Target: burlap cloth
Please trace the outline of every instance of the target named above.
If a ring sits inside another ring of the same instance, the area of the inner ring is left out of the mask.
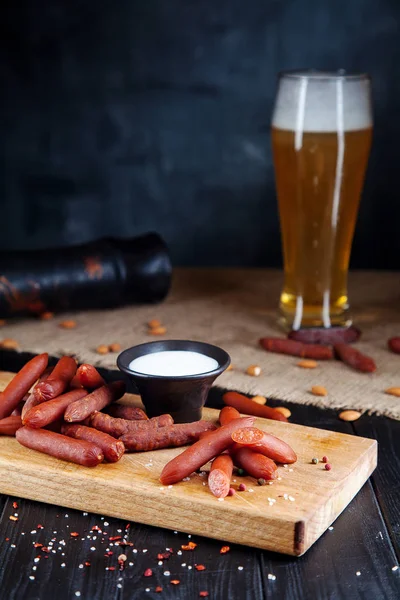
[[[297,367],[298,358],[264,352],[259,346],[258,339],[262,336],[283,335],[277,324],[277,304],[282,282],[281,272],[267,270],[193,270],[179,269],[175,271],[171,293],[163,304],[154,306],[127,307],[115,310],[86,312],[58,316],[52,321],[23,320],[8,323],[0,332],[0,337],[14,338],[19,342],[21,350],[37,353],[46,351],[53,355],[74,354],[80,362],[87,362],[107,368],[116,368],[116,354],[99,355],[94,351],[98,345],[119,342],[123,348],[159,338],[148,335],[146,324],[152,318],[159,318],[167,328],[166,339],[190,339],[209,342],[221,346],[231,355],[234,370],[224,373],[215,383],[222,387],[255,394],[259,394],[293,402],[337,409],[352,408],[400,419],[400,399],[383,393],[386,388],[400,386],[400,356],[387,351],[387,338],[400,334],[400,274],[390,273],[355,272],[350,275],[350,299],[355,322],[364,331],[358,348],[375,359],[378,369],[373,375],[359,373],[337,361],[320,362],[318,369],[308,370]],[[329,394],[325,397],[315,397],[308,391],[315,384],[326,386]],[[78,324],[77,329],[65,330],[58,327],[59,320],[74,318]],[[252,364],[261,365],[262,375],[254,378],[245,374],[246,367]]]

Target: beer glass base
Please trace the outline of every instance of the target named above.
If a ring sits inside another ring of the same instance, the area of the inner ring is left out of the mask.
[[[317,310],[315,306],[311,307],[304,307],[301,317],[293,310],[289,309],[281,303],[280,306],[280,316],[277,323],[286,331],[296,330],[305,328],[350,327],[353,322],[348,307],[343,308],[343,310],[339,312],[336,311],[323,318],[321,309]]]

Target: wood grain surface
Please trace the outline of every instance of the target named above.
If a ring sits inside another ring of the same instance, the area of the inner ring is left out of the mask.
[[[295,449],[299,459],[295,465],[279,468],[279,480],[270,485],[259,487],[252,478],[237,478],[237,483],[244,481],[249,489],[221,502],[212,496],[204,484],[207,476],[197,474],[174,486],[162,486],[158,479],[163,466],[183,450],[175,449],[125,455],[118,464],[106,464],[90,469],[61,461],[20,446],[15,439],[4,437],[0,439],[0,492],[73,508],[201,535],[206,532],[210,537],[293,555],[301,555],[313,544],[337,517],[360,489],[376,466],[378,444],[373,440],[297,425],[257,419],[255,425],[285,440]],[[328,456],[332,471],[325,471],[323,464],[313,465],[310,460],[315,456],[321,459],[324,454]],[[205,408],[204,419],[217,420],[217,411]],[[0,374],[0,386],[4,386],[10,378],[10,374]],[[124,400],[138,405],[139,398],[127,395]],[[267,498],[273,498],[275,502],[271,507]]]

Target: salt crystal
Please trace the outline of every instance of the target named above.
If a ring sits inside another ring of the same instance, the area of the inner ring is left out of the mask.
[[[138,551],[135,547],[133,550],[133,553],[137,553]]]
[[[10,546],[11,548],[15,548],[17,546],[15,544],[11,544]]]
[[[75,596],[80,597],[81,596],[81,592],[80,591],[76,591],[75,594]]]
[[[109,526],[109,523],[105,521],[104,521],[103,525],[106,527]]]
[[[192,537],[191,534],[188,534],[187,538],[188,537],[190,539]]]
[[[392,567],[392,571],[397,571],[399,568],[400,567],[396,565]]]
[[[328,531],[331,531],[335,528],[332,526],[331,525],[328,529],[330,530]]]
[[[35,578],[32,574],[31,576],[29,576],[30,581],[31,580],[35,580]]]
[[[70,516],[67,514],[65,514],[64,517],[67,518]]]
[[[32,568],[33,571],[36,571],[37,570],[37,566],[34,565]]]
[[[87,512],[83,512],[83,516],[87,516],[89,514]]]
[[[129,562],[129,566],[133,566],[134,563],[133,562]]]
[[[191,570],[192,568],[192,567],[190,564],[188,567],[188,570]]]
[[[84,565],[82,564],[80,564],[79,567],[79,569],[83,569]]]
[[[288,465],[286,464],[283,465],[284,468],[288,468]]]
[[[122,584],[120,583],[118,583],[117,586],[117,588],[121,589],[122,588]]]
[[[248,492],[252,493],[253,491],[254,493],[254,489],[250,488],[249,487]]]
[[[38,533],[37,532],[36,530],[33,530],[29,533],[34,534]]]
[[[268,579],[274,581],[276,580],[276,576],[272,574],[268,574]]]
[[[186,563],[182,563],[181,565],[182,567],[186,567]]]
[[[163,561],[158,561],[158,565],[161,566],[163,565]]]
[[[61,566],[62,568],[66,567],[66,563],[62,563]]]
[[[164,571],[164,576],[170,576],[170,571]]]
[[[293,468],[289,468],[289,470],[288,468],[289,472],[293,472]]]
[[[143,549],[142,551],[143,553],[147,553],[148,550],[147,549]]]
[[[169,485],[167,486],[169,489],[173,487],[172,485]]]
[[[96,549],[93,545],[90,549],[91,551],[95,551]]]
[[[244,567],[242,566],[238,566],[238,570],[241,571],[242,571]]]
[[[35,563],[39,562],[40,560],[37,556],[34,560]]]
[[[288,496],[289,501],[295,501],[295,498],[292,496]]]
[[[356,576],[360,576],[361,574],[360,570],[359,572],[358,570],[356,573]]]
[[[224,501],[224,498],[218,498],[217,500],[221,502]]]
[[[177,555],[182,555],[182,551],[180,550],[178,550],[177,553]]]
[[[122,533],[122,531],[123,530],[119,529],[118,528],[117,533]]]
[[[150,588],[146,588],[145,590],[146,592],[150,592]]]

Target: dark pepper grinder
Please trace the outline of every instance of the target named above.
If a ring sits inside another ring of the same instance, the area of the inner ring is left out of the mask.
[[[58,312],[76,310],[111,308],[133,303],[154,303],[163,300],[167,294],[170,286],[172,268],[166,244],[158,234],[151,233],[132,239],[120,239],[108,238],[77,246],[47,250],[0,252],[0,318],[32,314],[39,314],[46,311]]]

